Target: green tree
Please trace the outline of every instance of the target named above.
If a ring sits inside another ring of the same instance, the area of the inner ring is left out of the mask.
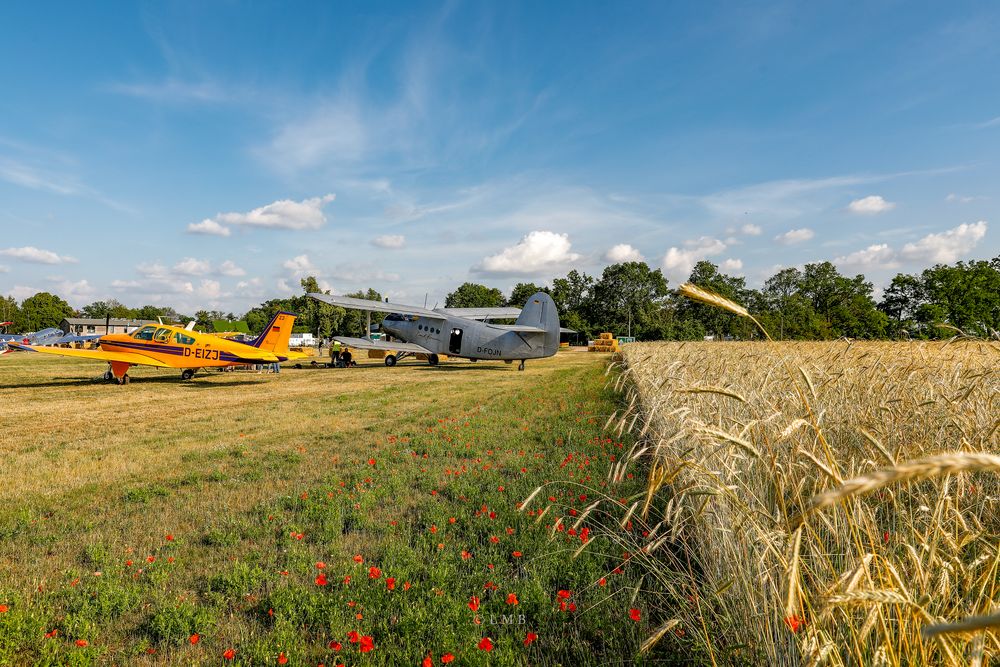
[[[74,314],[73,308],[65,301],[59,297],[47,292],[40,292],[24,300],[21,305],[15,325],[16,329],[23,332],[38,331],[47,328],[58,327],[62,319],[70,317]]]
[[[298,311],[304,325],[319,338],[328,338],[338,332],[347,313],[345,309],[327,304],[307,296],[305,296]],[[324,293],[329,294],[329,290],[322,290],[316,278],[311,275],[299,281],[305,294],[316,293]]]
[[[689,299],[684,299],[680,304],[678,316],[682,319],[697,322],[702,330],[719,337],[730,336],[740,338],[749,338],[752,332],[751,323],[724,310],[706,305]],[[729,276],[718,271],[718,267],[711,262],[704,260],[696,263],[689,278],[689,282],[708,289],[734,302],[745,305],[749,300],[750,293],[746,287],[744,278]]]
[[[458,287],[455,291],[448,294],[446,298],[445,307],[450,308],[501,307],[504,303],[504,297],[501,290],[474,283],[467,282]]]
[[[12,297],[6,296],[8,297],[0,297],[0,322],[14,322],[18,319],[19,309],[16,300]]]
[[[115,318],[130,318],[134,316],[134,311],[115,299],[110,299],[106,301],[98,301],[83,307],[82,312],[84,317],[99,319],[103,319],[108,317]]]
[[[513,288],[510,296],[506,301],[505,305],[512,307],[522,307],[530,296],[538,292],[543,292],[550,293],[547,288],[538,286],[533,283],[517,283]]]
[[[605,268],[600,279],[593,287],[592,298],[589,303],[590,321],[606,331],[635,336],[642,339],[655,338],[662,326],[658,319],[664,298],[668,293],[667,282],[659,269],[653,270],[643,261],[614,264]]]

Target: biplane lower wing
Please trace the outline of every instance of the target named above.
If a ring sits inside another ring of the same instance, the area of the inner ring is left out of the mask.
[[[46,347],[37,347],[14,343],[8,344],[12,350],[17,350],[71,357],[91,359],[136,365],[145,365],[171,369],[173,366],[151,357],[139,353],[123,352],[112,352],[96,349],[91,350],[85,349]]]
[[[335,337],[334,340],[350,348],[382,350],[387,351],[427,354],[432,354],[431,350],[416,344],[397,341],[391,342],[370,340],[365,338]]]

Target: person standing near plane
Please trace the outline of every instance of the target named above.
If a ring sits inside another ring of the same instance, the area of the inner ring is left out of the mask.
[[[334,368],[339,366],[341,351],[341,343],[338,341],[334,341],[330,348],[330,367]]]

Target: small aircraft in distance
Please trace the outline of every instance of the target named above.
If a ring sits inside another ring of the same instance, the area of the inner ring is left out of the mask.
[[[85,341],[98,336],[69,336],[59,328],[47,328],[36,332],[25,334],[0,334],[0,355],[10,352],[9,344],[13,342],[31,345],[50,345],[65,342]],[[0,329],[4,329],[14,323],[11,322],[1,322]]]
[[[129,334],[110,334],[99,337],[98,349],[72,349],[53,347],[43,347],[13,342],[8,343],[11,349],[106,361],[110,367],[104,378],[126,385],[129,381],[128,370],[133,364],[182,369],[181,379],[188,380],[201,368],[282,362],[294,356],[288,349],[288,342],[296,315],[286,312],[278,312],[261,334],[253,340],[245,343],[224,339],[211,334],[198,333],[189,328],[161,324],[145,326]]]
[[[437,365],[441,353],[474,361],[487,360],[520,361],[519,370],[524,370],[525,360],[553,356],[559,349],[560,333],[573,331],[561,328],[556,304],[548,294],[540,291],[529,297],[523,309],[511,308],[448,308],[428,309],[372,300],[310,292],[310,297],[322,302],[345,308],[366,311],[368,315],[367,338],[334,337],[343,345],[360,349],[373,349],[391,352],[384,359],[385,365],[394,366],[399,359],[411,354],[426,354],[429,365]],[[389,312],[381,323],[381,330],[404,342],[393,342],[371,339],[371,312]],[[485,320],[507,319],[517,317],[514,325],[495,324]]]

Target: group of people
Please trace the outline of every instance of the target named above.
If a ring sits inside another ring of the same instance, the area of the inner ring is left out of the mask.
[[[346,368],[357,365],[349,348],[336,341],[330,345],[330,368]],[[319,348],[322,349],[322,342]]]

